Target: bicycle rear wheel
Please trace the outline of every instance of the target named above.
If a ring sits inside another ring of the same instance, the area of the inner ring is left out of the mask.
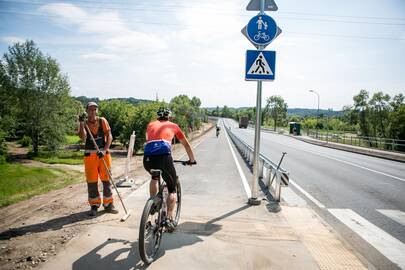
[[[145,263],[149,264],[154,261],[155,258],[159,249],[162,236],[163,232],[163,228],[161,225],[161,213],[160,208],[157,202],[156,198],[151,198],[146,202],[141,219],[139,233],[139,249],[141,258]]]
[[[182,200],[181,193],[181,187],[179,179],[177,179],[176,187],[177,203],[176,201],[175,212],[175,223],[176,227],[179,221],[181,208],[181,198]]]

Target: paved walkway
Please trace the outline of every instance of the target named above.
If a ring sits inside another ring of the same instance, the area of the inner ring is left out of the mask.
[[[174,234],[164,234],[158,260],[147,267],[141,262],[138,250],[138,233],[141,212],[148,197],[148,185],[144,185],[126,198],[127,207],[132,210],[132,214],[126,222],[120,224],[118,215],[106,215],[86,233],[74,239],[68,244],[67,248],[46,264],[41,269],[98,269],[165,269],[169,267],[175,269],[363,269],[363,265],[322,223],[313,211],[307,208],[282,206],[282,211],[277,213],[270,212],[271,205],[264,201],[260,206],[248,206],[246,194],[228,141],[223,128],[220,137],[216,138],[213,130],[203,137],[196,145],[195,155],[199,165],[191,167],[177,167],[183,190],[182,215],[179,226]]]

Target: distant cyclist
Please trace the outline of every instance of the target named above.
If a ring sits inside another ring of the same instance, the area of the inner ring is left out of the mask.
[[[196,163],[192,149],[186,137],[178,125],[170,121],[169,120],[171,113],[169,109],[162,108],[157,111],[158,119],[148,124],[146,135],[146,140],[147,142],[144,149],[144,156],[143,163],[144,167],[149,173],[151,169],[160,169],[162,172],[162,177],[167,185],[169,194],[167,199],[168,215],[169,220],[165,224],[171,232],[177,224],[173,224],[174,216],[174,209],[176,202],[176,186],[177,176],[173,161],[171,154],[171,142],[174,137],[175,136],[184,146],[189,158],[189,165],[196,164]],[[158,179],[154,179],[153,174],[150,184],[150,196],[155,196],[158,192]]]
[[[218,137],[220,132],[220,127],[217,123],[216,125],[216,137]]]

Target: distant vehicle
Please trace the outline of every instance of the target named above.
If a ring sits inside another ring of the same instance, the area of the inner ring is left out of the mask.
[[[239,128],[247,128],[249,123],[249,121],[248,117],[243,116],[239,118]]]

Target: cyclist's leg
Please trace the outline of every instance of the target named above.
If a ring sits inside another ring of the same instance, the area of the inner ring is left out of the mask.
[[[167,200],[168,214],[169,219],[173,220],[174,218],[174,210],[176,202],[176,183],[177,175],[171,155],[166,155],[168,156],[164,156],[164,158],[161,162],[165,165],[162,169],[162,177],[163,179],[166,183],[168,188],[168,192],[169,192]]]
[[[158,160],[157,156],[144,156],[143,163],[145,170],[147,170],[150,174],[150,170],[152,169],[156,169],[160,167],[160,162],[157,162]],[[158,186],[159,176],[155,175],[151,175],[151,179],[149,187],[150,197],[155,196],[158,192]]]

